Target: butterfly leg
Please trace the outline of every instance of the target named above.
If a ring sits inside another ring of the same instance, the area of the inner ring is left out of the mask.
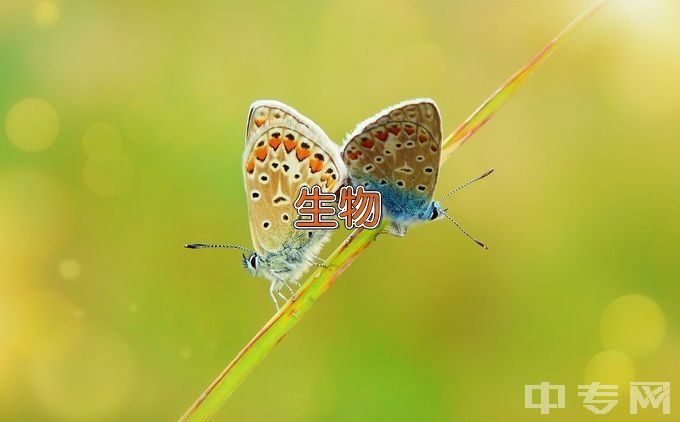
[[[327,266],[321,262],[321,263],[317,261],[315,263],[315,261],[310,259],[308,262],[309,264],[323,268],[327,268]]]
[[[275,304],[277,312],[281,309],[280,308],[278,302],[274,293],[275,293],[276,282],[272,282],[270,286],[269,292],[271,298]]]
[[[317,266],[322,268],[326,268],[328,267],[324,264],[325,260],[317,256],[312,254],[307,260],[311,265]]]
[[[284,285],[288,288],[291,294],[291,299],[294,300],[296,299],[296,294],[295,292],[289,283],[284,281]]]
[[[280,291],[281,286],[286,286],[290,292],[291,296],[290,295],[290,299],[295,300],[296,296],[295,292],[287,281],[277,275],[276,276],[277,280],[275,284],[276,284],[278,288],[276,289],[279,296],[283,297],[285,301],[286,301],[290,300],[284,296]]]
[[[378,231],[373,238],[373,241],[377,240],[377,238],[381,235],[389,234],[389,231],[387,230],[383,229],[379,231]]]
[[[327,267],[323,264],[325,263],[325,259],[319,257],[315,255],[312,255],[312,256],[317,262],[316,266],[317,265],[323,267]]]
[[[284,300],[284,304],[289,301],[289,297],[288,299],[282,292],[278,291],[277,293],[279,297],[280,297]]]
[[[321,258],[313,254],[310,254],[310,257],[314,260],[324,262],[324,259]]]

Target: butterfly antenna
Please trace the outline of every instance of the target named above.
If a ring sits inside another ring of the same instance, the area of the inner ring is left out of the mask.
[[[239,245],[216,244],[204,244],[194,243],[192,244],[187,244],[183,247],[191,249],[214,248],[227,248],[238,249],[246,251],[252,254],[254,251]]]
[[[488,247],[482,242],[474,237],[464,229],[461,225],[445,212],[442,211],[442,214],[450,221],[465,235],[476,243],[484,249],[488,251]]]
[[[456,188],[449,192],[445,195],[439,200],[440,202],[457,192],[478,181],[486,177],[491,174],[494,170],[493,167],[485,172],[481,175],[471,180]]]

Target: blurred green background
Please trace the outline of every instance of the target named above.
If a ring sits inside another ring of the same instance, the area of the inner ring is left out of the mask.
[[[0,420],[175,420],[273,313],[266,282],[243,272],[238,251],[187,251],[180,246],[189,241],[221,241],[251,246],[240,170],[246,111],[254,99],[279,98],[315,120],[337,143],[359,121],[402,99],[427,96],[439,102],[447,134],[586,5],[586,0],[447,1],[377,0],[207,2],[104,0],[62,1],[3,0],[0,4],[0,288]],[[630,380],[680,382],[679,154],[680,146],[680,3],[674,0],[624,0],[611,2],[544,65],[490,123],[445,164],[437,195],[494,166],[494,176],[446,201],[454,217],[491,247],[486,254],[445,221],[413,228],[404,239],[383,237],[349,269],[314,309],[226,403],[216,420],[458,420],[491,421],[672,420],[651,408],[629,417],[627,391]],[[576,388],[587,380],[620,384],[620,402],[608,416],[595,416],[582,407]],[[524,409],[524,384],[566,384],[567,406],[541,418],[538,410]],[[337,232],[327,252],[344,238]]]

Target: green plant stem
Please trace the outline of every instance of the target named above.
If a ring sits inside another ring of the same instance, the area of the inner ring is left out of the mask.
[[[312,306],[322,294],[326,292],[338,276],[375,240],[376,236],[388,223],[384,220],[375,231],[355,230],[327,259],[325,268],[320,268],[309,277],[297,293],[296,299],[288,302],[271,318],[182,416],[181,421],[201,421],[209,419],[254,369],[271,351]],[[543,61],[572,33],[584,22],[605,4],[605,0],[597,2],[575,19],[528,62],[504,83],[451,134],[444,141],[442,162],[456,149],[488,121],[498,109],[536,68]]]
[[[259,331],[188,410],[182,417],[183,421],[205,420],[211,417],[247,376],[256,365],[260,363],[312,306],[323,293],[328,290],[337,277],[349,266],[360,253],[373,243],[377,233],[384,228],[387,223],[384,219],[376,230],[367,230],[357,229],[339,246],[325,262],[326,268],[320,268],[311,275],[298,291],[295,299],[287,302]]]

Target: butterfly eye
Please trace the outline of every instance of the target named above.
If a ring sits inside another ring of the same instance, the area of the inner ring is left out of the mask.
[[[439,216],[439,212],[436,207],[433,207],[432,214],[430,218],[432,220],[436,220]]]
[[[256,254],[254,254],[250,257],[249,262],[250,268],[257,269],[258,265],[258,258]]]

